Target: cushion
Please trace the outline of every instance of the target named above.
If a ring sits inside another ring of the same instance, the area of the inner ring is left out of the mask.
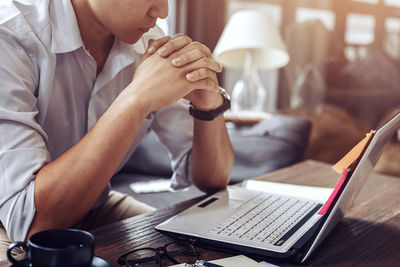
[[[246,128],[237,128],[229,129],[229,133],[231,141],[235,154],[235,160],[231,175],[231,183],[241,182],[245,179],[256,177],[264,174],[293,164],[302,160],[307,146],[311,128],[311,124],[308,120],[292,116],[280,115],[275,115],[270,118],[263,120],[254,126]]]
[[[231,184],[237,183],[249,178],[253,178],[280,168],[291,165],[303,159],[303,156],[307,146],[311,128],[311,124],[307,119],[286,115],[274,115],[267,119],[263,120],[253,126],[243,127],[229,127],[228,131],[234,150],[235,156],[235,160],[231,175]],[[145,136],[132,156],[122,170],[127,172],[162,176],[167,178],[172,175],[168,153],[159,142],[155,134],[151,130],[146,136]]]

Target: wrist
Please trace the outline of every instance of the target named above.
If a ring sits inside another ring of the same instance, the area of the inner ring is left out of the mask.
[[[206,121],[211,121],[213,120],[224,113],[224,112],[230,108],[230,97],[226,91],[226,90],[220,87],[220,95],[222,99],[222,103],[216,108],[215,108],[208,110],[202,110],[198,109],[191,103],[189,110],[190,115],[196,119]]]
[[[220,94],[219,93],[217,97],[213,97],[213,101],[211,102],[198,102],[192,101],[191,103],[196,110],[206,111],[210,111],[216,109],[222,105],[224,100],[223,96]]]
[[[145,95],[141,94],[131,86],[129,86],[123,91],[121,93],[117,98],[119,103],[117,103],[123,107],[126,106],[129,111],[130,109],[130,112],[135,113],[140,116],[144,118],[152,111],[151,99],[148,99]]]

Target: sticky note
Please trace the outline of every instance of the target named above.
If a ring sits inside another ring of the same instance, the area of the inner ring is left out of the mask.
[[[348,169],[360,156],[364,150],[364,149],[369,142],[373,135],[373,130],[371,130],[367,135],[366,133],[366,137],[363,139],[356,145],[341,159],[333,166],[331,167],[338,173],[342,173],[343,169]]]

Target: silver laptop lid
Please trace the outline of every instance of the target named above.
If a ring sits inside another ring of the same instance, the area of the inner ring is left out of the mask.
[[[311,253],[320,243],[343,216],[346,211],[351,207],[355,200],[363,185],[372,171],[379,158],[383,151],[383,149],[389,142],[400,127],[400,112],[391,119],[375,131],[373,136],[365,151],[361,157],[340,197],[338,199],[316,238],[305,257],[303,258],[303,262],[308,258]]]

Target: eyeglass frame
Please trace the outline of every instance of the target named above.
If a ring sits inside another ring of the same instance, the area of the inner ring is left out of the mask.
[[[149,247],[145,247],[132,250],[118,257],[117,261],[119,265],[134,266],[136,266],[131,264],[135,264],[148,262],[155,261],[157,265],[157,267],[162,267],[162,263],[161,259],[167,257],[171,262],[175,264],[179,264],[179,263],[174,257],[174,255],[171,255],[167,250],[168,246],[176,243],[177,244],[183,244],[188,245],[188,247],[196,254],[194,255],[199,261],[200,257],[200,256],[197,250],[193,244],[189,242],[185,241],[172,241],[162,246],[155,248]],[[139,258],[135,262],[132,260],[127,260],[127,257],[131,254],[135,252],[142,251],[142,250],[146,250],[153,251],[156,255],[153,257]]]

